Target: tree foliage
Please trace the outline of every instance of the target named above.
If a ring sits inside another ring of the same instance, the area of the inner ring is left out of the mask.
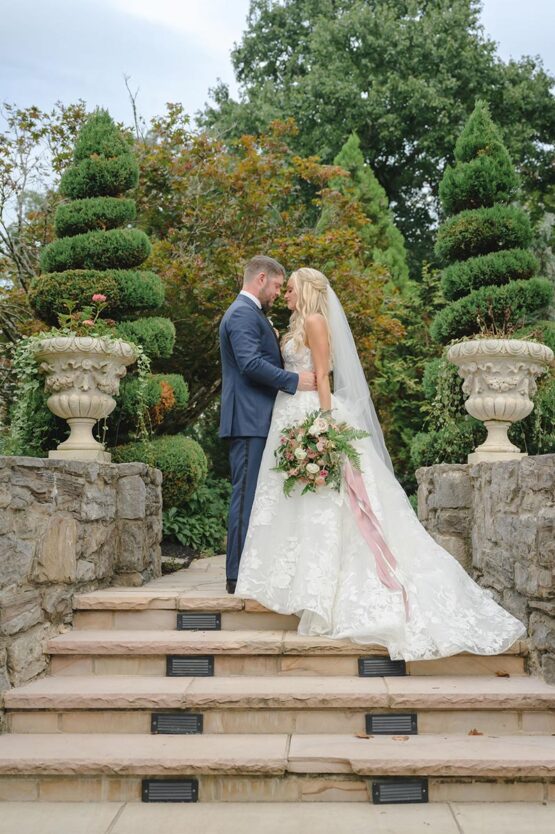
[[[446,160],[451,160],[457,135],[479,96],[487,100],[513,159],[526,174],[525,186],[540,206],[554,178],[551,162],[555,132],[555,100],[552,93],[553,79],[536,58],[504,63],[496,54],[495,44],[485,36],[480,23],[481,0],[274,0],[251,0],[246,30],[231,56],[240,90],[239,101],[234,101],[222,83],[213,90],[213,102],[203,113],[202,122],[225,136],[262,132],[273,119],[293,116],[300,129],[294,146],[304,155],[319,154],[325,162],[331,162],[354,130],[358,134],[366,163],[370,164],[393,207],[399,226],[407,241],[413,266],[431,255],[440,175]]]
[[[396,227],[389,209],[387,197],[369,165],[365,163],[358,136],[353,132],[334,159],[334,164],[349,172],[350,178],[336,177],[329,181],[330,188],[336,189],[345,195],[350,196],[359,203],[368,221],[366,226],[361,229],[361,237],[366,250],[365,256],[375,264],[383,266],[389,273],[393,284],[401,289],[407,287],[408,273],[407,256],[403,236]],[[318,230],[332,227],[335,222],[334,206],[330,200],[318,223]]]
[[[153,132],[141,149],[141,180],[137,197],[143,227],[154,239],[152,254],[148,262],[164,279],[168,309],[171,309],[177,332],[176,349],[165,369],[183,371],[190,386],[189,425],[212,403],[220,387],[218,328],[220,317],[239,289],[244,264],[252,255],[263,252],[277,258],[289,270],[308,264],[327,273],[343,302],[352,325],[365,369],[372,380],[383,345],[398,341],[405,330],[389,305],[396,301],[386,287],[389,276],[386,268],[373,264],[362,237],[369,222],[359,201],[330,187],[330,182],[348,174],[338,167],[322,165],[315,157],[303,157],[290,150],[289,141],[297,134],[293,123],[274,123],[268,133],[258,138],[246,135],[227,143],[206,134],[191,133],[180,107],[171,106],[166,117],[155,121]],[[317,220],[332,202],[335,215],[333,227],[320,229]],[[283,329],[287,321],[286,310],[277,308],[273,322]],[[307,204],[307,192],[315,195]]]

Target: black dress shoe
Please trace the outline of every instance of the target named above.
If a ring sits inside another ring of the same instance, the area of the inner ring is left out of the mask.
[[[234,594],[236,588],[237,580],[229,580],[229,578],[226,582],[226,587],[227,593],[232,594]]]

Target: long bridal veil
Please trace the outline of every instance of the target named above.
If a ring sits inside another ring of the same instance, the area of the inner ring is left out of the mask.
[[[370,441],[378,454],[393,474],[393,466],[385,444],[383,434],[365,377],[351,330],[341,303],[332,287],[328,284],[328,317],[331,339],[334,382],[334,396],[343,406],[353,425],[370,433]]]

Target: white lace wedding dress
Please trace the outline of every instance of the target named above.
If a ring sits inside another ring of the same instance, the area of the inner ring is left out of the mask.
[[[401,592],[388,589],[378,578],[374,556],[360,532],[344,489],[339,492],[325,488],[301,497],[299,488],[287,499],[283,493],[283,474],[271,470],[275,464],[274,453],[282,429],[303,419],[306,414],[319,408],[317,392],[298,392],[293,396],[281,392],[277,394],[270,431],[262,460],[247,536],[241,559],[236,595],[256,600],[273,611],[300,616],[298,633],[348,639],[363,644],[378,644],[387,648],[392,659],[415,660],[447,656],[464,651],[484,655],[501,653],[526,633],[523,625],[494,601],[490,593],[476,584],[454,558],[433,540],[419,521],[402,488],[368,439],[356,442],[361,452],[362,474],[370,502],[385,539],[397,562],[398,575],[405,589],[409,602],[407,616]],[[313,369],[310,351],[305,346],[296,352],[290,341],[284,347],[285,368],[296,371]],[[349,421],[349,415],[342,412],[341,403],[333,399],[334,414]]]

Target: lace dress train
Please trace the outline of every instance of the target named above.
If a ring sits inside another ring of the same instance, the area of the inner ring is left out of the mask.
[[[378,644],[387,648],[392,659],[415,660],[442,657],[465,651],[485,655],[501,653],[526,633],[523,624],[496,603],[490,593],[477,585],[455,559],[432,538],[418,520],[402,488],[368,439],[358,441],[363,479],[372,508],[387,543],[397,562],[397,574],[408,596],[408,617],[401,592],[388,589],[379,579],[374,556],[359,530],[345,491],[324,489],[301,496],[297,490],[289,499],[283,495],[283,476],[272,469],[281,430],[320,407],[317,392],[298,392],[293,396],[282,393],[277,394],[270,431],[262,460],[247,536],[241,559],[236,594],[256,600],[268,608],[281,613],[295,613],[300,617],[298,633],[348,639],[361,644]],[[285,366],[292,370],[310,370],[313,366],[308,348],[295,352],[289,341],[284,350]],[[349,415],[342,412],[341,401],[333,400],[334,414],[349,422]]]

